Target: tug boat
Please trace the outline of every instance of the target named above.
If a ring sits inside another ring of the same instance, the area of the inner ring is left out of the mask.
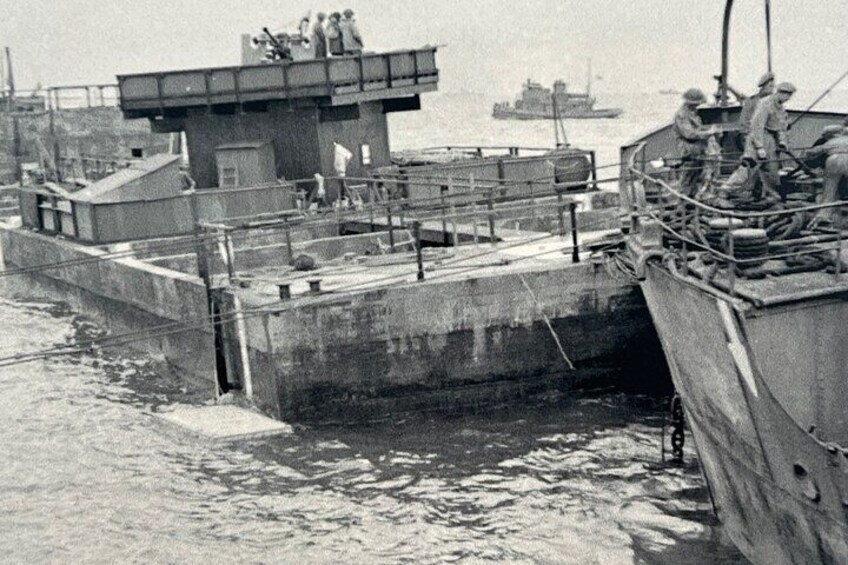
[[[511,119],[526,120],[563,118],[572,119],[585,119],[616,118],[622,114],[622,109],[618,108],[594,109],[596,100],[590,93],[590,88],[584,93],[573,93],[568,91],[566,82],[560,80],[554,81],[553,90],[544,87],[539,83],[528,79],[524,85],[520,98],[515,101],[514,106],[508,102],[496,103],[493,108],[493,118],[498,119]]]

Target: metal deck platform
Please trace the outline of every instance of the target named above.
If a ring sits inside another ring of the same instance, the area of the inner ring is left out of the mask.
[[[331,106],[410,96],[436,90],[439,76],[435,61],[436,47],[425,47],[420,49],[301,61],[278,62],[259,65],[182,70],[118,76],[121,108],[126,118],[168,116],[190,107],[259,103],[270,101],[315,98],[328,99]]]

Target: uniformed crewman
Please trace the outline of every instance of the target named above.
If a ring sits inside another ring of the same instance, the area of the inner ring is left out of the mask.
[[[742,104],[739,121],[739,135],[740,149],[744,149],[744,145],[745,139],[749,133],[753,115],[760,101],[773,93],[775,82],[774,73],[768,72],[759,79],[758,83],[759,91],[755,94],[745,99]]]
[[[681,191],[685,194],[692,196],[696,194],[699,182],[702,178],[704,169],[704,163],[703,159],[709,138],[715,131],[711,128],[705,128],[696,111],[697,106],[706,102],[706,97],[702,91],[693,87],[683,94],[683,103],[674,116],[674,130],[678,139],[678,147],[681,157],[681,167],[683,171],[680,184]]]
[[[312,29],[312,35],[311,39],[314,45],[315,59],[323,59],[327,57],[327,40],[324,25],[325,27],[326,14],[322,12],[318,12],[315,22]]]
[[[848,133],[838,126],[828,126],[827,131],[833,134],[829,140],[808,150],[805,154],[806,160],[824,159],[824,188],[821,198],[820,204],[832,203],[848,197],[845,193],[840,196],[840,188],[848,179]],[[840,209],[834,207],[818,210],[813,221],[813,227],[826,223],[832,223]]]
[[[810,169],[819,169],[824,168],[828,156],[827,151],[819,149],[824,145],[834,138],[847,134],[845,127],[840,125],[828,125],[823,128],[818,139],[812,144],[811,148],[807,150],[804,156],[804,162]]]
[[[758,82],[759,92],[742,100],[742,106],[739,119],[739,129],[737,137],[737,147],[743,151],[743,156],[740,164],[725,182],[720,191],[727,193],[737,192],[746,187],[750,188],[752,181],[751,173],[754,168],[758,169],[754,154],[748,155],[745,151],[747,138],[750,132],[751,124],[754,113],[762,100],[773,94],[775,82],[775,78],[773,72],[768,72],[761,76]]]
[[[778,149],[788,149],[787,131],[788,127],[788,115],[783,105],[792,97],[796,89],[792,83],[785,82],[778,84],[775,93],[765,98],[758,104],[751,121],[750,131],[746,141],[744,158],[754,159],[760,167],[766,195],[776,193],[780,181],[779,172],[781,163],[778,157]]]

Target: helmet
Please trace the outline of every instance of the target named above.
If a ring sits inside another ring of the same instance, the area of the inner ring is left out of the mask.
[[[694,88],[690,88],[683,93],[683,99],[688,103],[693,103],[700,104],[706,102],[706,97],[704,93],[700,89]]]
[[[766,85],[768,82],[773,81],[775,80],[775,76],[772,72],[768,72],[763,75],[762,75],[757,83],[758,87],[762,87]]]
[[[776,88],[777,92],[782,92],[792,94],[796,91],[796,87],[792,83],[788,82],[783,82],[778,84]]]
[[[828,139],[841,135],[844,131],[844,126],[838,125],[829,125],[824,127],[821,133],[820,137]]]

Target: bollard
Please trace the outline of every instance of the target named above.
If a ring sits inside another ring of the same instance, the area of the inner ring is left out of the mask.
[[[413,232],[415,243],[417,266],[417,280],[423,280],[425,276],[424,271],[421,237],[421,222],[417,220],[413,222]]]
[[[282,300],[287,300],[291,298],[291,294],[290,283],[279,283],[277,284],[279,292],[279,298]]]
[[[579,263],[578,229],[576,214],[576,202],[569,202],[569,209],[571,225],[572,243],[572,263]]]
[[[321,291],[320,285],[321,279],[308,279],[309,288],[310,292],[314,294],[320,293]]]

